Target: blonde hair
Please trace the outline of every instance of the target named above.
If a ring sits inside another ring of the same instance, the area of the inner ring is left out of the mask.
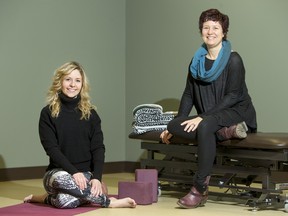
[[[81,119],[89,119],[89,118],[91,114],[91,110],[96,108],[95,106],[91,104],[90,99],[89,92],[90,88],[87,77],[86,76],[83,68],[79,63],[72,61],[64,64],[57,69],[56,70],[52,79],[52,84],[47,94],[47,102],[51,111],[51,115],[55,118],[59,116],[59,114],[61,106],[59,95],[60,92],[61,94],[62,82],[65,76],[70,74],[73,70],[79,70],[80,73],[82,77],[82,87],[80,93],[81,98],[79,104],[78,102],[78,107],[79,109],[82,113]]]

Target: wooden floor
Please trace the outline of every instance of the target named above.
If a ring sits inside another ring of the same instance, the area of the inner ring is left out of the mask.
[[[162,215],[169,216],[189,216],[193,215],[210,216],[233,216],[239,215],[244,216],[249,215],[258,216],[269,216],[288,215],[284,210],[284,208],[280,209],[268,209],[255,212],[251,211],[251,207],[244,205],[242,201],[229,200],[221,201],[211,196],[205,206],[194,209],[182,209],[178,208],[176,202],[180,196],[185,195],[178,192],[165,191],[161,191],[161,196],[158,197],[158,202],[151,205],[139,205],[134,209],[119,209],[103,208],[85,213],[79,215],[84,216],[90,216],[94,215],[109,216],[128,216],[133,215],[142,216],[158,216]],[[40,194],[44,193],[41,179],[36,179],[32,180],[24,180],[18,181],[0,182],[0,207],[3,207],[16,204],[21,203],[23,198],[24,197],[30,194]],[[119,181],[134,180],[134,174],[128,173],[118,173],[114,174],[104,174],[103,179],[108,186],[109,194],[117,194],[118,190],[117,186]]]

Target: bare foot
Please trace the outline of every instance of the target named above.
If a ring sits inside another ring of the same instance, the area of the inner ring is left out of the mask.
[[[44,201],[48,194],[38,195],[34,195],[32,194],[28,196],[23,199],[23,202],[26,203],[44,203]]]
[[[134,199],[132,199],[129,197],[121,199],[117,199],[113,197],[111,197],[110,200],[111,201],[109,207],[114,208],[135,208],[137,204],[136,203]]]
[[[33,197],[33,195],[32,194],[28,196],[23,199],[23,202],[26,203],[30,203]]]

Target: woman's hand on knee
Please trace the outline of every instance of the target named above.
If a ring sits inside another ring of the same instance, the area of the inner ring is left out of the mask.
[[[187,120],[181,123],[181,126],[185,126],[184,129],[184,131],[188,132],[188,133],[192,131],[195,131],[197,128],[199,124],[203,119],[201,117],[197,117],[189,120]]]
[[[91,194],[96,197],[102,194],[103,194],[102,187],[102,186],[101,182],[97,179],[92,179],[89,184],[91,185]]]
[[[164,130],[160,135],[160,137],[163,143],[170,144],[170,139],[171,139],[173,135],[171,133],[170,134],[168,130]]]
[[[73,174],[73,178],[74,178],[76,183],[80,190],[83,190],[87,188],[87,182],[88,182],[86,178],[82,172],[78,172],[78,173]]]

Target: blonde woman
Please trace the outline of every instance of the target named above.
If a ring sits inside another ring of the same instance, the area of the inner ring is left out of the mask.
[[[90,102],[88,81],[83,68],[78,62],[68,62],[58,68],[55,72],[52,84],[48,92],[47,100],[48,104],[41,111],[39,123],[39,133],[41,142],[44,149],[49,158],[49,163],[43,181],[44,186],[47,193],[41,196],[33,195],[24,198],[24,202],[37,202],[49,204],[57,208],[75,208],[81,205],[89,203],[98,204],[103,207],[135,207],[136,203],[133,199],[129,198],[120,199],[108,198],[106,191],[101,182],[105,153],[105,147],[103,141],[103,135],[101,127],[101,121],[94,107]]]

